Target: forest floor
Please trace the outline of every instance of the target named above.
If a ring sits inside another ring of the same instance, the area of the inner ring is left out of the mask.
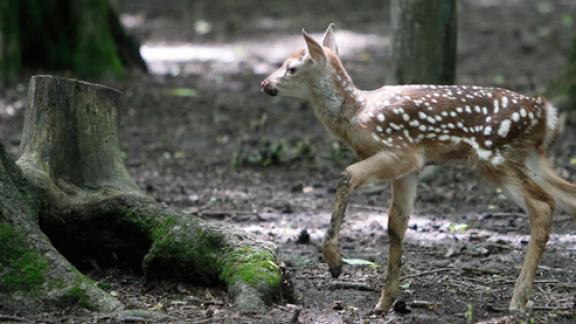
[[[372,318],[367,315],[379,297],[388,252],[387,221],[389,186],[382,183],[366,187],[354,195],[343,229],[342,246],[345,258],[374,262],[368,265],[346,265],[340,280],[332,279],[318,249],[330,217],[336,182],[344,168],[355,158],[324,131],[307,104],[291,99],[264,96],[259,89],[259,82],[290,53],[304,44],[299,35],[300,27],[321,34],[330,21],[337,24],[337,37],[345,65],[359,88],[375,88],[387,82],[390,31],[386,1],[317,1],[234,1],[126,0],[117,2],[126,27],[143,41],[142,51],[154,74],[137,74],[122,82],[106,82],[125,93],[119,112],[120,138],[129,171],[143,189],[157,200],[196,216],[236,225],[275,243],[294,286],[293,294],[261,315],[241,315],[232,310],[226,292],[218,287],[195,287],[184,283],[145,281],[139,274],[117,269],[85,269],[97,282],[131,308],[163,311],[175,319],[193,323],[288,322],[296,316],[303,323],[350,323],[365,320],[390,323],[464,323],[490,319],[501,322],[572,323],[576,320],[576,224],[568,214],[557,214],[548,248],[538,270],[531,313],[512,319],[506,310],[528,241],[529,223],[523,212],[467,168],[456,166],[441,168],[421,182],[415,211],[409,223],[403,261],[402,299],[407,305],[409,313],[392,312],[383,318]],[[576,2],[569,0],[548,1],[534,0],[466,0],[460,2],[459,29],[458,84],[496,85],[527,94],[542,93],[561,75],[576,21]],[[22,83],[2,90],[0,97],[0,140],[14,156],[18,156],[27,84],[23,78]],[[566,178],[576,181],[576,127],[568,124],[551,153],[558,171]],[[88,312],[66,311],[39,315],[15,314],[23,318],[42,322],[108,322],[116,319]]]

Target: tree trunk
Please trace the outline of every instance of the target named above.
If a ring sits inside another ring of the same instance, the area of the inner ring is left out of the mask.
[[[392,43],[393,75],[393,82],[399,84],[453,84],[455,80],[457,31],[457,4],[455,0],[391,0],[391,22],[393,39]]]
[[[567,98],[565,106],[566,106],[566,109],[571,111],[574,119],[574,112],[576,112],[576,36],[572,43],[572,47],[569,55],[568,62],[568,66],[566,76]]]
[[[117,15],[107,0],[1,0],[0,7],[0,78],[7,79],[13,78],[24,67],[70,70],[81,77],[96,77],[105,76],[120,77],[124,75],[127,69],[133,67],[146,70],[146,66],[140,55],[138,44],[124,32]]]
[[[142,193],[128,174],[122,161],[117,137],[115,104],[120,95],[118,91],[99,85],[47,76],[37,76],[32,78],[29,90],[29,107],[26,113],[22,144],[24,152],[17,163],[25,177],[33,185],[3,190],[8,196],[18,191],[27,197],[30,205],[36,201],[30,194],[33,187],[45,202],[45,208],[30,209],[28,217],[21,213],[14,221],[0,219],[1,227],[7,224],[23,232],[19,224],[28,218],[27,226],[45,239],[44,232],[60,252],[81,269],[88,264],[87,259],[95,260],[101,266],[126,266],[142,270],[148,277],[176,277],[205,284],[224,284],[233,296],[237,309],[246,312],[262,311],[268,303],[278,298],[281,292],[282,273],[278,265],[275,245],[260,241],[256,237],[225,225],[213,224],[195,217],[181,214],[165,206],[159,205]],[[121,307],[117,301],[97,288],[87,280],[83,280],[87,288],[82,285],[82,302],[79,306],[101,310],[108,310]],[[34,245],[26,245],[40,263],[45,264],[45,255]],[[74,270],[64,258],[54,251],[61,267]],[[22,289],[8,290],[8,300],[16,300]],[[14,248],[2,243],[0,253],[14,254]],[[0,188],[15,181],[0,178]],[[11,264],[2,264],[0,275],[11,268]],[[45,281],[38,285],[44,289],[52,289]],[[40,275],[53,266],[38,269]],[[104,293],[107,303],[98,302]],[[52,247],[46,239],[47,249]],[[0,285],[5,283],[0,276]],[[29,237],[26,231],[22,237]]]

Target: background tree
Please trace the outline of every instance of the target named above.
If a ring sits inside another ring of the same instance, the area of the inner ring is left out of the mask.
[[[563,106],[567,109],[576,112],[576,36],[572,43],[572,45],[568,60],[568,64],[566,76],[566,96],[567,94],[566,102]]]
[[[457,32],[457,5],[455,0],[391,0],[392,45],[393,71],[393,82],[399,84],[427,83],[432,84],[453,84],[455,80]]]
[[[60,69],[69,70],[80,77],[90,77],[107,76],[118,77],[124,75],[127,68],[134,67],[146,70],[146,66],[139,53],[139,44],[126,34],[119,21],[118,16],[107,0],[3,0],[0,4],[0,76],[4,79],[14,78],[25,67],[49,69]]]

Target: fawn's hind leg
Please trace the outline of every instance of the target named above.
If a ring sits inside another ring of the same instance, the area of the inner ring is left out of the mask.
[[[342,260],[339,248],[340,229],[345,215],[346,209],[351,193],[356,189],[367,182],[379,180],[382,181],[396,179],[420,169],[423,164],[422,158],[418,154],[408,153],[380,152],[366,159],[351,165],[346,168],[343,176],[338,183],[334,207],[329,229],[326,234],[323,246],[323,255],[333,277],[338,277],[342,270]]]
[[[404,234],[407,228],[409,218],[413,208],[416,192],[418,177],[418,173],[413,173],[392,182],[392,197],[388,215],[388,233],[390,243],[386,278],[384,287],[380,298],[374,310],[377,311],[387,311],[394,301],[400,291],[400,276],[401,260]]]
[[[533,283],[536,271],[548,241],[552,225],[553,213],[555,206],[555,202],[552,196],[542,187],[533,180],[525,169],[516,166],[512,166],[496,175],[501,179],[496,181],[512,199],[524,209],[528,215],[530,227],[530,239],[520,274],[517,279],[514,287],[513,294],[509,307],[510,310],[524,310],[528,301],[532,294]],[[491,178],[495,178],[493,173]]]

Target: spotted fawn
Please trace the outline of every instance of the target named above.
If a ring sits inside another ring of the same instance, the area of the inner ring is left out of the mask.
[[[281,66],[261,83],[261,90],[271,96],[286,96],[300,98],[310,102],[317,117],[326,128],[355,152],[360,161],[347,167],[338,184],[331,222],[323,244],[323,254],[333,277],[338,277],[342,270],[342,259],[339,249],[340,229],[350,195],[359,187],[373,181],[391,181],[392,195],[388,216],[389,254],[384,288],[374,311],[379,312],[387,311],[399,293],[400,270],[403,239],[416,195],[418,172],[426,165],[460,161],[475,167],[496,186],[500,187],[509,197],[526,211],[530,225],[530,239],[522,268],[514,287],[509,310],[524,310],[530,297],[536,270],[548,240],[555,208],[562,207],[576,216],[576,186],[560,178],[548,163],[546,153],[558,134],[558,110],[541,97],[529,97],[504,89],[473,86],[424,85],[385,86],[373,91],[357,90],[338,56],[333,23],[326,30],[322,46],[302,30],[306,47],[293,53]]]

